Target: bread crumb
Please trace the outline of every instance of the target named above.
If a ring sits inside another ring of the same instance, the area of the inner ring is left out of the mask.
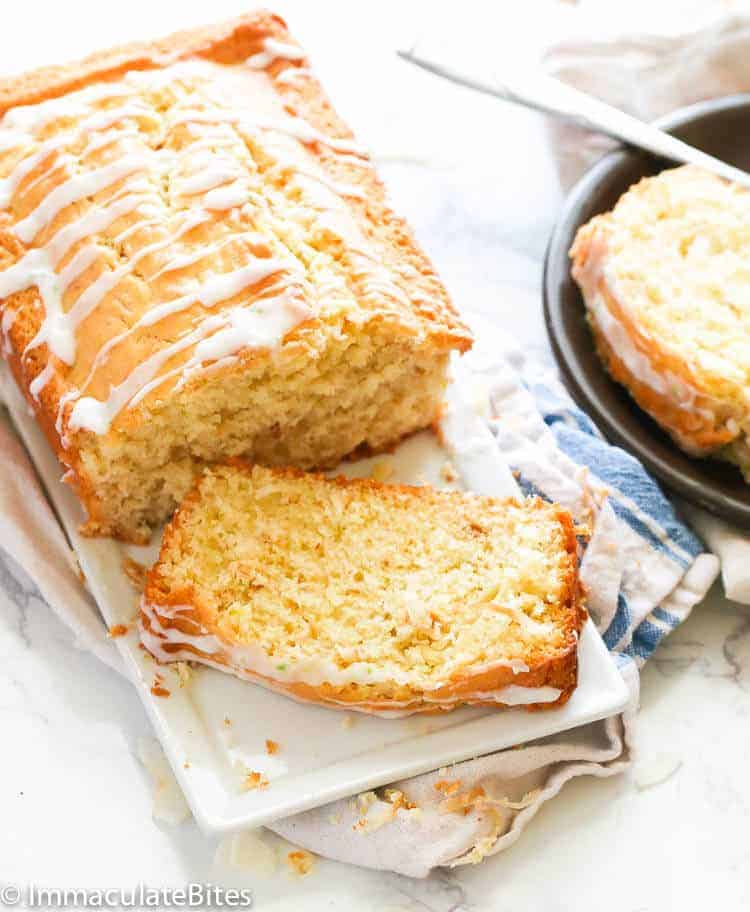
[[[394,474],[394,468],[392,459],[387,459],[387,458],[378,461],[372,468],[371,476],[375,481],[384,482]]]
[[[313,858],[312,854],[304,850],[297,850],[287,854],[287,862],[292,869],[300,876],[305,876],[313,869]]]
[[[161,675],[157,673],[154,678],[150,691],[155,696],[164,698],[171,696],[171,691],[163,686],[163,679]]]
[[[192,677],[192,670],[188,663],[184,661],[175,663],[174,668],[178,678],[178,685],[181,689],[189,684]]]
[[[441,467],[440,472],[441,479],[447,483],[452,483],[458,480],[458,473],[450,460],[446,460]]]
[[[143,591],[145,585],[147,569],[145,566],[129,557],[122,558],[122,568],[125,575],[129,581],[137,591]]]
[[[385,789],[382,799],[378,798],[377,794],[373,792],[362,793],[358,798],[359,809],[362,814],[353,826],[353,830],[362,833],[371,833],[379,829],[386,824],[392,822],[400,811],[411,813],[417,811],[417,817],[420,811],[414,803],[409,800],[401,790],[393,789]]]
[[[183,764],[183,768],[185,769],[189,769],[191,766],[190,762],[189,761],[185,761]]]
[[[461,786],[461,780],[448,781],[446,780],[440,780],[434,784],[434,789],[447,796],[456,794],[459,790]]]
[[[265,744],[266,750],[269,755],[275,755],[279,750],[279,745],[277,742],[270,739],[266,739]]]
[[[269,781],[265,775],[256,771],[249,771],[246,776],[242,786],[242,791],[250,791],[265,788],[269,785]]]
[[[493,797],[487,794],[482,786],[476,786],[463,793],[452,794],[439,804],[438,809],[439,813],[458,813],[469,814],[472,810],[481,811],[496,811],[500,809],[519,811],[531,805],[537,798],[540,793],[540,789],[534,789],[524,795],[518,802],[505,797]]]
[[[225,727],[231,727],[232,723],[230,718],[226,715],[223,720],[223,723]]]
[[[449,796],[439,804],[438,809],[439,813],[462,813],[467,816],[472,810],[477,809],[477,801],[485,796],[485,792],[481,786],[477,786],[464,793],[456,794],[452,791]]]
[[[375,791],[368,791],[357,796],[356,800],[359,810],[366,813],[369,808],[378,800]]]
[[[111,638],[117,638],[121,637],[125,635],[129,632],[129,626],[124,624],[117,624],[110,627],[108,631],[108,636]]]
[[[76,555],[71,551],[70,556],[74,569],[80,581],[84,586],[88,586],[86,577],[80,565],[80,563]]]

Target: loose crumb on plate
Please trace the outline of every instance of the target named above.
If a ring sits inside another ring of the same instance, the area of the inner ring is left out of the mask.
[[[287,858],[287,863],[298,875],[303,876],[307,875],[313,869],[313,855],[305,850],[296,850],[288,853]]]
[[[450,460],[446,460],[441,467],[440,472],[441,479],[447,483],[452,483],[458,480],[458,474],[453,464]]]
[[[392,459],[387,458],[378,461],[373,467],[371,472],[371,476],[375,481],[384,482],[390,478],[394,473],[394,468]]]
[[[129,557],[124,557],[122,561],[122,568],[125,575],[136,590],[140,591],[144,590],[147,570],[145,566]]]
[[[164,687],[163,677],[160,673],[156,673],[150,690],[152,694],[158,697],[169,697],[171,694],[170,690]]]
[[[442,779],[434,783],[434,789],[442,793],[443,795],[448,796],[456,794],[461,787],[461,780],[456,780],[450,781]]]
[[[185,661],[175,662],[174,666],[173,666],[178,678],[178,684],[180,688],[183,688],[189,684],[192,677],[192,670],[189,664]]]
[[[266,739],[265,744],[266,750],[269,755],[275,755],[279,750],[279,746],[278,742],[270,739]]]
[[[125,635],[129,632],[129,626],[125,624],[115,624],[108,629],[108,634],[110,638],[116,638],[121,637]]]
[[[231,727],[232,723],[230,718],[226,715],[223,720],[223,723],[225,727]]]
[[[269,782],[265,775],[256,771],[249,771],[243,783],[242,788],[243,791],[250,791],[267,787]]]

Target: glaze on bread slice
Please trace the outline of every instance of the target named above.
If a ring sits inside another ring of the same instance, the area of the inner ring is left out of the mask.
[[[716,456],[736,462],[750,482],[750,241],[750,191],[695,167],[686,165],[640,181],[624,194],[611,212],[596,217],[580,229],[571,251],[573,275],[581,288],[598,351],[613,378],[624,385],[642,408],[658,421],[684,450],[694,456]]]
[[[571,516],[562,508],[539,500],[507,501],[424,487],[393,486],[234,463],[206,471],[166,529],[159,559],[149,574],[140,612],[142,644],[160,661],[196,660],[305,701],[386,715],[449,710],[463,703],[549,708],[566,702],[577,682],[577,640],[584,619],[577,574],[576,541]]]
[[[404,223],[391,209],[372,163],[333,108],[280,18],[257,11],[221,25],[99,53],[79,63],[0,80],[0,321],[4,354],[89,514],[85,532],[143,542],[153,526],[167,519],[203,465],[240,454],[264,464],[331,467],[355,449],[381,450],[439,417],[449,355],[472,344],[432,267]]]

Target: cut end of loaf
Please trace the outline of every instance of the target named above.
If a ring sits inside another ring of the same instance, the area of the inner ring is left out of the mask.
[[[162,659],[194,658],[306,700],[370,711],[433,711],[467,703],[520,702],[538,706],[563,703],[575,686],[577,640],[583,619],[577,576],[575,535],[568,512],[540,501],[501,501],[455,492],[337,479],[238,463],[208,470],[168,526],[159,560],[150,574],[144,598],[144,643]]]

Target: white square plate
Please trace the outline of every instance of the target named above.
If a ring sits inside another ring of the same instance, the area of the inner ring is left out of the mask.
[[[305,705],[212,669],[196,666],[184,688],[173,666],[158,666],[139,646],[135,631],[115,640],[199,826],[206,832],[222,832],[259,825],[353,794],[446,765],[582,725],[621,711],[627,700],[627,688],[590,620],[584,628],[579,647],[579,685],[567,704],[558,709],[530,713],[520,709],[465,708],[450,713],[393,720]],[[123,558],[128,555],[151,564],[159,543],[147,549],[128,547],[107,539],[86,539],[77,532],[83,513],[73,493],[60,481],[61,467],[12,381],[4,383],[9,409],[79,559],[80,565],[107,625],[126,624],[134,618],[137,597],[123,570]],[[347,475],[368,475],[376,463],[386,460],[394,469],[389,481],[445,486],[440,473],[448,457],[459,474],[461,486],[479,493],[510,496],[517,491],[511,473],[501,458],[485,424],[463,404],[456,384],[450,388],[450,410],[443,424],[444,447],[428,432],[404,442],[394,455],[348,464],[341,469]],[[265,774],[271,783],[266,788],[242,792],[242,783],[249,769]],[[171,695],[161,698],[151,692],[157,670]],[[278,753],[269,756],[265,748],[266,738],[279,743]]]

